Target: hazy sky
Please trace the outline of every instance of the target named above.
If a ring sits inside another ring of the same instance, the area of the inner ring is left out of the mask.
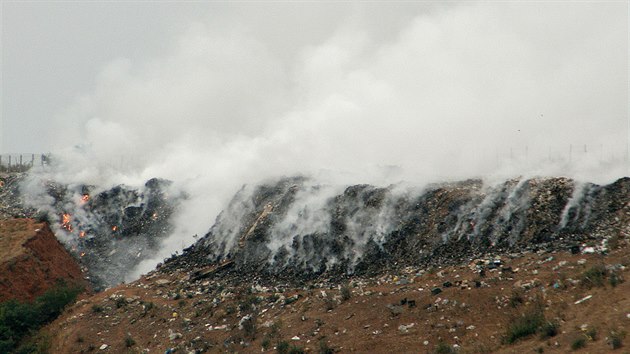
[[[80,142],[87,122],[96,118],[104,122],[128,119],[107,114],[130,114],[115,97],[103,97],[108,75],[127,75],[116,89],[128,89],[134,79],[140,87],[129,100],[162,107],[165,99],[176,101],[168,117],[150,117],[152,109],[137,120],[194,120],[192,127],[231,133],[236,131],[255,132],[268,127],[270,122],[304,108],[304,102],[317,100],[316,94],[331,97],[355,89],[367,102],[353,100],[353,104],[374,105],[371,93],[384,100],[386,94],[396,95],[391,101],[379,103],[380,117],[369,117],[368,129],[381,130],[381,124],[409,124],[399,116],[415,115],[418,122],[437,125],[436,132],[465,130],[480,140],[487,134],[477,134],[481,124],[498,133],[489,134],[498,147],[508,142],[524,146],[537,134],[574,144],[604,142],[628,138],[628,2],[483,2],[474,4],[414,2],[272,2],[102,2],[2,1],[2,152],[47,151]],[[183,85],[172,92],[150,92],[149,86],[177,84]],[[186,41],[199,52],[198,62],[187,62]],[[75,112],[88,99],[100,102],[80,113]],[[205,76],[194,88],[186,75]],[[242,102],[227,102],[213,97],[239,100],[239,90],[244,90]],[[251,81],[252,87],[237,86]],[[360,91],[382,89],[382,93]],[[329,114],[343,114],[337,108]],[[212,70],[226,73],[219,77]],[[264,112],[254,116],[251,110]]]

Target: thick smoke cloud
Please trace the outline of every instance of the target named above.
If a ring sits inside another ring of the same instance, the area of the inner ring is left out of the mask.
[[[294,39],[297,28],[286,28],[287,46],[277,45],[283,38],[267,37],[246,23],[218,28],[200,22],[190,26],[166,54],[146,61],[116,60],[99,72],[94,90],[77,99],[73,106],[57,116],[53,128],[62,165],[45,176],[66,182],[89,183],[105,187],[120,183],[139,184],[154,176],[171,179],[192,197],[177,216],[175,231],[158,259],[193,241],[192,235],[206,233],[220,210],[241,185],[280,175],[309,174],[331,183],[389,183],[404,180],[417,185],[438,180],[475,177],[500,178],[522,175],[563,175],[604,183],[628,173],[627,4],[613,3],[486,3],[469,5],[433,6],[405,19],[399,27],[384,23],[388,36],[377,35],[373,4],[360,7],[330,27],[329,36],[315,44]],[[158,260],[146,263],[139,271],[148,271]]]

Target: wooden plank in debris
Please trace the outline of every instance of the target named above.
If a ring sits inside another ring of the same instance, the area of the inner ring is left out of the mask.
[[[260,223],[273,211],[273,205],[269,202],[264,208],[260,215],[259,216],[253,224],[244,235],[240,238],[238,242],[238,246],[239,248],[243,248],[245,244],[245,241],[251,236],[258,225]]]
[[[213,265],[204,269],[199,270],[193,273],[191,279],[194,281],[208,277],[215,273],[232,265],[233,261],[229,260],[219,264]]]

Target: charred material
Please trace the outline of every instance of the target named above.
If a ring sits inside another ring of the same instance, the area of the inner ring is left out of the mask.
[[[161,269],[166,271],[178,268],[197,269],[200,274],[264,279],[305,280],[323,276],[342,276],[380,273],[385,270],[404,267],[450,264],[493,253],[547,250],[570,250],[587,243],[596,245],[604,252],[609,239],[617,237],[630,237],[630,178],[623,178],[609,185],[581,184],[566,178],[515,179],[495,186],[487,186],[479,180],[432,185],[420,191],[392,186],[381,188],[368,185],[357,185],[339,189],[314,184],[306,178],[290,178],[252,188],[245,187],[239,191],[208,233],[180,255],[167,260]]]

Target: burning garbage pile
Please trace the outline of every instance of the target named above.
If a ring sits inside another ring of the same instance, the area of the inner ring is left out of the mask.
[[[107,190],[92,194],[95,187],[85,185],[72,187],[50,181],[45,183],[45,194],[50,202],[47,207],[39,210],[40,217],[48,219],[57,235],[76,258],[87,273],[94,288],[98,290],[124,282],[127,274],[142,261],[153,256],[159,248],[162,240],[170,234],[172,230],[170,219],[183,195],[168,193],[171,182],[159,179],[151,179],[141,188],[133,188],[121,185]]]
[[[513,179],[495,186],[487,186],[480,180],[431,185],[421,190],[396,186],[382,188],[369,185],[358,185],[341,188],[319,185],[305,178],[290,178],[254,187],[245,187],[237,193],[206,235],[180,255],[167,260],[160,269],[166,271],[183,268],[196,269],[195,276],[201,277],[217,274],[264,279],[306,280],[325,275],[368,275],[406,266],[435,266],[469,260],[490,253],[548,250],[568,250],[579,252],[592,249],[605,252],[609,243],[630,239],[630,178],[624,178],[605,186],[579,183],[566,178]]]

